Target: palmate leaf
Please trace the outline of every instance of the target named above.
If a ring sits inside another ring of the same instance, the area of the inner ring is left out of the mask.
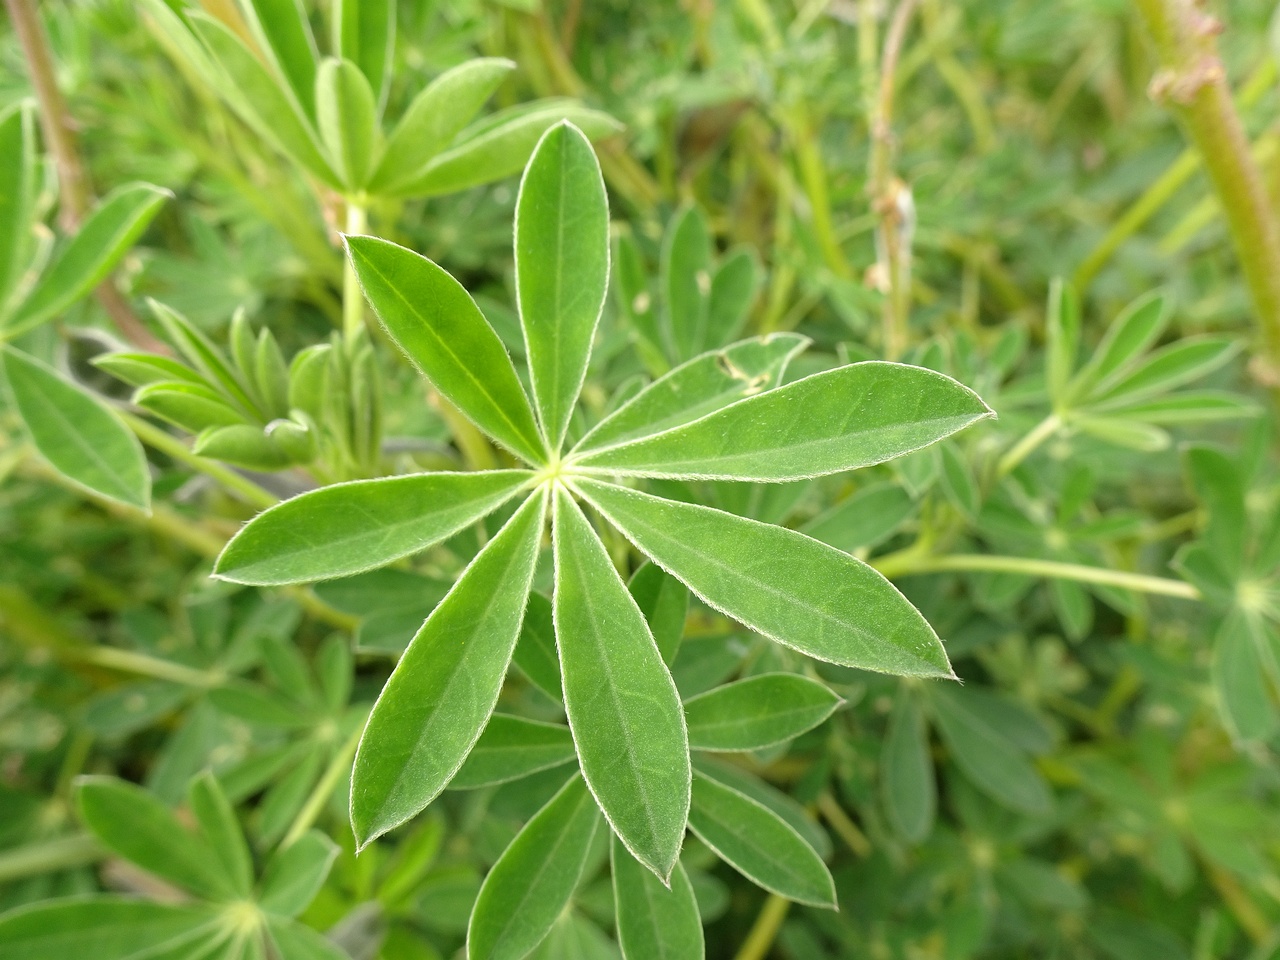
[[[406,650],[374,706],[355,757],[351,787],[351,818],[358,845],[362,847],[378,836],[415,815],[440,793],[459,769],[493,711],[519,632],[531,584],[544,522],[546,496],[540,492],[529,498],[473,561],[423,625]]]
[[[618,475],[760,481],[764,482],[802,479],[877,464],[927,446],[994,414],[975,393],[947,376],[922,368],[876,360],[836,368],[740,401],[683,426],[601,449],[584,449],[572,459],[576,468]]]
[[[236,582],[261,585],[308,582],[339,577],[370,570],[437,543],[492,512],[531,480],[532,474],[515,470],[466,473],[437,473],[348,482],[320,488],[271,507],[246,524],[226,546],[216,562],[214,576]]]
[[[566,120],[544,133],[527,165],[517,199],[515,219],[515,260],[517,301],[530,369],[531,381],[545,437],[553,451],[559,450],[584,378],[596,328],[604,303],[609,272],[609,215],[605,186],[598,162],[587,136]]]
[[[529,401],[502,343],[466,290],[448,273],[428,259],[395,244],[371,237],[351,236],[346,238],[348,253],[366,296],[391,336],[435,387],[486,433],[528,462],[537,463],[545,458],[544,446]]]
[[[677,502],[585,478],[575,478],[575,487],[650,558],[687,584],[710,605],[763,634],[820,660],[900,675],[948,677],[953,675],[941,642],[920,613],[878,572],[847,554],[791,530],[734,516],[708,507]]]
[[[574,735],[583,775],[611,825],[635,857],[665,880],[669,876],[682,844],[689,804],[690,764],[684,715],[677,690],[641,613],[585,516],[562,488],[556,492],[554,523],[556,582],[554,606],[566,711]]]

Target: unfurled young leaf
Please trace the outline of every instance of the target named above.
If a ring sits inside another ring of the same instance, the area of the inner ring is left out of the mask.
[[[541,136],[553,125],[567,119],[594,140],[619,132],[620,126],[608,115],[570,102],[561,104],[540,102],[528,108],[517,108],[497,114],[483,122],[480,129],[462,132],[454,145],[430,160],[420,172],[390,191],[397,196],[433,196],[455,192],[507,177],[521,170]]]
[[[976,394],[952,379],[924,368],[874,361],[837,368],[737,402],[683,426],[602,449],[581,451],[572,461],[580,468],[617,475],[768,481],[795,480],[870,466],[925,447],[993,414]]]
[[[698,775],[694,780],[689,828],[720,857],[759,886],[786,898],[813,906],[835,908],[836,897],[834,882],[822,861],[793,828],[767,808],[734,789]]]
[[[844,553],[794,531],[738,517],[703,506],[679,503],[592,480],[578,479],[576,485],[603,514],[659,565],[676,575],[708,603],[759,632],[811,656],[839,664],[904,675],[947,677],[952,675],[945,652],[933,629],[896,588],[869,566]]]
[[[325,58],[316,76],[316,112],[319,133],[331,163],[348,190],[354,191],[364,186],[380,151],[377,109],[374,94],[365,76],[353,61]]]
[[[648,870],[635,860],[615,835],[611,847],[612,880],[619,941],[625,960],[703,960],[705,949],[702,925],[693,889],[682,865],[677,862],[671,876],[670,887],[665,886]]]
[[[448,147],[453,138],[469,123],[497,88],[516,66],[515,62],[502,58],[476,58],[442,73],[416,96],[388,138],[383,157],[370,182],[370,189],[380,191],[390,189],[421,171],[430,160]]]
[[[475,559],[428,618],[403,655],[372,710],[353,764],[351,795],[352,824],[360,847],[415,815],[442,791],[464,762],[494,708],[520,629],[544,525],[545,495],[532,495]]]
[[[333,49],[336,55],[356,63],[367,79],[379,104],[385,99],[392,62],[395,35],[396,13],[394,0],[335,0],[330,14],[333,26]]]
[[[840,704],[840,699],[820,683],[795,674],[762,674],[716,688],[685,701],[685,709],[691,748],[716,751],[746,751],[762,749],[796,737],[825,721]]]
[[[566,709],[584,777],[613,828],[633,855],[665,881],[679,854],[688,814],[690,773],[687,731],[677,691],[640,611],[580,509],[561,488],[556,494],[554,518],[556,581],[554,604]]]
[[[59,472],[98,495],[146,510],[150,503],[150,475],[143,449],[137,439],[103,403],[37,359],[11,348],[0,348],[0,360],[11,394],[37,449]]]
[[[215,575],[235,582],[265,584],[296,583],[335,578],[369,570],[437,543],[493,511],[530,481],[532,475],[524,471],[495,471],[491,472],[421,474],[333,485],[309,492],[266,510],[243,528],[225,547],[215,567]]]
[[[575,775],[526,825],[490,871],[476,899],[467,932],[467,955],[470,960],[519,960],[527,955],[546,937],[577,886],[600,822],[600,815],[583,780]]]
[[[525,170],[517,201],[515,221],[516,292],[534,394],[544,435],[552,452],[558,452],[580,391],[604,301],[609,273],[608,205],[603,177],[588,138],[567,120],[550,128],[539,142]]]
[[[498,442],[531,463],[541,462],[546,455],[531,407],[503,345],[469,295],[455,279],[431,261],[395,244],[369,237],[347,237],[347,249],[364,291],[391,336],[439,391]]]

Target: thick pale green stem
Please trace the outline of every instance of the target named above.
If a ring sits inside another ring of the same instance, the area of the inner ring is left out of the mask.
[[[735,956],[735,960],[763,960],[769,953],[792,903],[776,894],[770,894],[760,912],[746,939]]]
[[[1251,155],[1249,144],[1234,103],[1215,39],[1222,25],[1192,0],[1135,0],[1154,40],[1162,66],[1151,83],[1152,96],[1166,103],[1181,122],[1199,154],[1221,204],[1256,312],[1259,329],[1259,345],[1255,354],[1254,371],[1259,380],[1273,388],[1280,388],[1280,231],[1260,172]]]
[[[1199,600],[1202,594],[1193,585],[1182,581],[1086,565],[1019,557],[978,554],[971,555],[911,556],[896,554],[870,562],[886,577],[893,578],[913,574],[953,571],[1008,573],[1089,583],[1184,599]]]
[[[354,758],[364,727],[363,721],[341,747],[334,756],[294,821],[281,843],[282,848],[289,846],[300,838],[313,825],[343,776],[348,770]]]
[[[344,337],[348,344],[352,344],[364,328],[364,297],[350,259],[344,257],[343,290],[343,325]],[[347,201],[346,212],[345,233],[349,236],[364,235],[367,229],[367,211],[363,204],[353,199]]]
[[[1001,458],[997,466],[997,477],[1003,477],[1010,473],[1028,456],[1043,443],[1053,436],[1062,425],[1062,419],[1056,414],[1050,414],[1026,435]]]

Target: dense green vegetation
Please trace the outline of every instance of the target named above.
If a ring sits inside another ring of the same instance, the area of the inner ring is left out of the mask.
[[[428,960],[432,958],[1268,960],[1280,956],[1280,460],[1280,160],[1271,5],[1248,0],[700,0],[655,4],[569,0],[7,0],[0,65],[0,957],[22,960]]]

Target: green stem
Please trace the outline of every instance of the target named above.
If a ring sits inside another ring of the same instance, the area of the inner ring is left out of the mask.
[[[364,330],[364,298],[350,258],[344,258],[343,287],[343,325],[344,337],[348,344],[354,343],[357,336]],[[348,199],[346,209],[345,233],[349,236],[363,235],[367,229],[367,211],[363,204],[353,199]]]
[[[1056,433],[1063,424],[1062,418],[1055,414],[1050,414],[1028,433],[1001,458],[997,466],[997,477],[1004,477],[1014,470],[1021,462],[1043,443]]]
[[[1261,174],[1253,158],[1219,55],[1216,37],[1222,25],[1191,0],[1135,0],[1154,40],[1162,66],[1151,83],[1152,95],[1164,101],[1181,122],[1201,158],[1221,204],[1257,317],[1260,343],[1254,358],[1254,372],[1262,383],[1280,389],[1280,230]]]
[[[218,672],[200,670],[132,651],[102,646],[95,646],[76,649],[73,656],[81,662],[118,671],[169,681],[185,686],[206,689],[218,686],[225,680],[225,676]]]
[[[735,960],[762,960],[766,957],[791,906],[791,902],[776,894],[769,894],[755,922],[735,957]]]
[[[227,490],[237,494],[252,505],[263,509],[277,504],[278,498],[238,473],[214,461],[199,456],[191,451],[182,441],[145,420],[124,411],[117,411],[129,427],[141,441],[172,458],[189,466],[215,480]]]
[[[287,848],[299,839],[312,826],[343,776],[351,765],[364,729],[363,721],[341,747],[334,756],[281,842],[281,848]]]
[[[95,838],[87,833],[25,845],[0,852],[0,884],[86,866],[104,859],[109,853]]]
[[[1069,580],[1192,600],[1200,600],[1201,594],[1193,585],[1182,581],[1086,565],[1019,557],[974,554],[912,558],[899,555],[872,561],[872,565],[890,579],[906,575],[950,571],[965,571],[1007,573]]]

